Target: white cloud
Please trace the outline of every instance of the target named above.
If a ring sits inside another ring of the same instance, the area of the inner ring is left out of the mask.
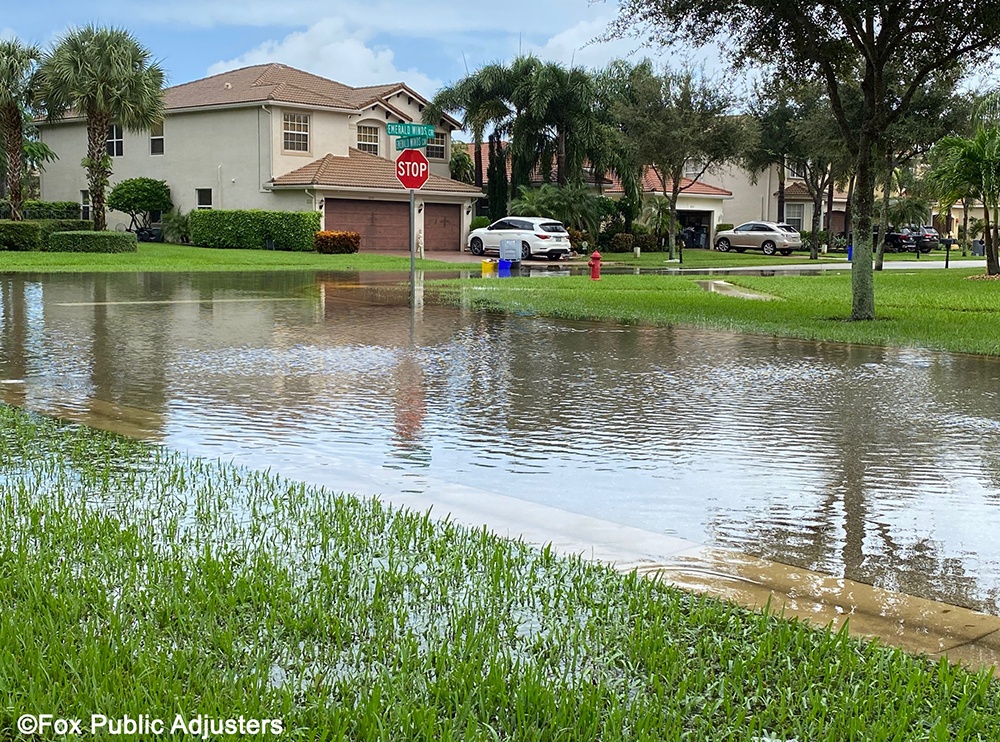
[[[401,81],[423,95],[430,97],[441,85],[441,81],[415,69],[400,70],[395,66],[393,50],[386,48],[370,47],[364,34],[350,31],[342,19],[328,18],[319,21],[304,31],[292,33],[277,41],[269,40],[234,59],[217,62],[208,69],[209,75],[240,67],[269,62],[278,62],[354,86],[360,86]]]

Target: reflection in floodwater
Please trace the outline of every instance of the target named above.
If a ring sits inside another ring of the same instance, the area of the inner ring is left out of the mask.
[[[495,493],[750,554],[894,590],[997,613],[1000,606],[1000,419],[1000,361],[986,358],[685,330],[489,315],[432,302],[411,312],[397,275],[282,273],[233,275],[123,274],[0,278],[0,400],[188,450],[362,494],[408,492],[433,500],[435,492],[462,486],[468,493]]]

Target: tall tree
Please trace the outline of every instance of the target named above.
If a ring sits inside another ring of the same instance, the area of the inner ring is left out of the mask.
[[[662,191],[667,198],[673,225],[668,234],[668,245],[671,259],[674,255],[678,196],[709,171],[735,158],[745,149],[750,130],[749,120],[730,114],[735,99],[717,82],[687,69],[657,73],[649,61],[633,66],[623,65],[618,68],[629,94],[619,102],[616,111],[623,135],[630,142],[638,162],[652,166],[659,178]],[[693,177],[685,177],[693,165],[697,171]]]
[[[118,28],[106,28],[90,25],[67,32],[43,61],[40,69],[42,98],[50,116],[56,117],[71,111],[86,118],[87,127],[87,153],[83,162],[87,170],[94,229],[99,231],[106,228],[105,209],[106,191],[112,170],[112,161],[106,149],[109,130],[113,123],[133,132],[146,131],[163,119],[164,108],[163,93],[164,73],[160,66],[128,31]]]
[[[5,191],[10,204],[10,219],[22,220],[23,186],[25,171],[25,124],[32,108],[35,76],[42,52],[37,47],[23,44],[16,39],[2,39],[0,43],[0,137],[2,141],[5,170]]]
[[[853,216],[855,227],[851,319],[868,321],[876,316],[872,260],[872,224],[877,153],[884,150],[885,133],[910,106],[918,89],[934,72],[951,69],[978,54],[1000,46],[1000,5],[993,0],[969,0],[958,7],[950,3],[907,0],[646,0],[619,0],[619,15],[608,30],[611,37],[642,35],[669,44],[690,44],[692,39],[708,41],[722,37],[737,61],[760,61],[777,66],[786,76],[818,75],[825,83],[844,140],[857,142]],[[852,126],[844,109],[841,90],[846,81],[855,79],[859,67],[862,98],[860,126]]]
[[[779,76],[775,76],[758,85],[748,107],[748,112],[756,124],[757,134],[740,158],[743,166],[750,174],[753,183],[761,174],[776,166],[778,175],[777,218],[780,223],[785,221],[785,180],[787,160],[794,152],[791,124],[795,114],[788,83]]]

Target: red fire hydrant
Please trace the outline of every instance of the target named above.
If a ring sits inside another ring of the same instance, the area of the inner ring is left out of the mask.
[[[602,255],[595,250],[592,254],[588,264],[591,270],[591,280],[600,280],[601,276],[600,275]]]

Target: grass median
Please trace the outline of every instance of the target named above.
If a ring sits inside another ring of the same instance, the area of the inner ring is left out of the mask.
[[[987,675],[917,658],[896,650],[686,593],[646,579],[416,514],[228,465],[183,457],[155,446],[1,406],[0,415],[0,683],[0,739],[12,739],[18,716],[47,713],[91,722],[91,716],[145,718],[278,719],[288,739],[579,740],[963,740],[1000,738],[1000,686]]]
[[[851,323],[851,277],[849,272],[825,271],[813,276],[725,276],[724,281],[774,297],[771,301],[750,300],[705,291],[697,284],[698,276],[606,275],[598,282],[579,275],[555,279],[517,278],[498,280],[473,279],[439,286],[455,302],[460,298],[484,309],[533,313],[572,319],[593,319],[661,325],[680,325],[775,336],[888,346],[914,347],[1000,356],[1000,336],[995,329],[1000,318],[1000,285],[995,281],[969,280],[969,276],[982,274],[982,269],[954,268],[947,270],[884,271],[875,274],[876,321]]]

